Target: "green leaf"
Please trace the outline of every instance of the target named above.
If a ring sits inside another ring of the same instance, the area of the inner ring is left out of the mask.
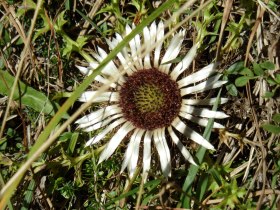
[[[69,144],[67,151],[68,153],[73,154],[74,150],[75,149],[79,134],[80,133],[76,132],[72,134]]]
[[[196,197],[199,201],[202,201],[204,197],[204,195],[208,188],[210,178],[209,174],[203,173],[205,174],[200,175],[196,191],[197,192]]]
[[[70,0],[66,0],[65,2],[65,6],[66,10],[70,10],[71,8],[71,1]]]
[[[275,93],[273,92],[271,92],[267,91],[263,97],[266,98],[272,98],[273,97]]]
[[[84,36],[82,36],[78,37],[76,41],[74,41],[68,36],[64,33],[61,33],[65,42],[66,42],[66,46],[63,50],[63,56],[67,56],[68,59],[72,51],[80,52],[81,51],[83,46],[87,43],[88,37]]]
[[[226,84],[226,88],[229,94],[233,96],[237,96],[238,95],[238,91],[235,85],[231,83],[227,85]]]
[[[271,85],[272,85],[272,86],[277,84],[276,80],[273,79],[275,78],[269,77],[268,77],[266,81]]]
[[[280,123],[280,114],[278,113],[274,115],[273,115],[272,119],[274,119],[272,120],[278,123]]]
[[[89,22],[92,26],[94,28],[98,31],[98,33],[102,35],[103,38],[106,38],[103,33],[97,25],[89,18],[80,11],[77,9],[76,8],[76,12],[82,16],[85,20]]]
[[[255,74],[255,75],[260,76],[262,76],[264,73],[263,69],[260,67],[260,65],[254,62],[253,65],[253,70]]]
[[[212,176],[216,182],[219,186],[222,186],[222,182],[221,178],[219,174],[220,174],[218,170],[214,167],[210,169],[209,172]]]
[[[50,25],[46,16],[45,15],[41,15],[41,17],[43,20],[43,26],[45,26],[41,28],[36,30],[36,31],[32,39],[34,41],[41,35],[49,31],[50,29]]]
[[[246,76],[242,76],[240,77],[235,80],[235,84],[237,87],[241,87],[245,86],[250,79],[252,79],[252,77]]]
[[[263,129],[271,133],[276,134],[280,134],[280,127],[275,125],[269,124],[265,124],[261,126],[263,127]]]
[[[29,0],[25,0],[22,2],[22,6],[20,7],[18,7],[17,13],[17,17],[21,17],[22,15],[26,14],[28,10],[35,10],[36,8],[36,3],[33,2],[35,1]]]
[[[237,62],[230,66],[226,71],[228,74],[236,74],[244,68],[244,62],[242,61],[238,62]]]
[[[67,22],[64,18],[64,15],[66,10],[65,10],[59,14],[56,22],[54,25],[55,30],[58,32],[63,31],[63,25]]]
[[[242,75],[252,77],[254,76],[254,73],[252,72],[253,71],[246,67],[242,69],[239,73]]]
[[[23,82],[19,81],[18,84],[17,88],[13,96],[13,100],[14,100],[28,107],[33,109],[38,112],[42,112],[48,115],[53,115],[55,114],[55,110],[59,108],[59,104],[53,103],[42,93],[36,90],[31,87],[24,84]],[[4,95],[9,96],[11,88],[14,82],[14,77],[11,75],[6,71],[0,70],[0,94]],[[65,115],[64,118],[68,118],[68,115]]]
[[[36,186],[36,184],[34,180],[35,179],[32,179],[29,184],[27,189],[24,194],[25,194],[22,206],[20,210],[26,210],[30,209],[28,208],[30,203],[32,202],[34,195],[34,190]]]
[[[83,47],[87,42],[89,37],[85,36],[79,36],[76,41],[78,49],[81,50]]]
[[[280,74],[275,74],[275,80],[279,85],[280,83]]]
[[[261,69],[262,68],[268,70],[274,70],[275,69],[275,65],[271,62],[270,61],[266,61],[260,64]]]

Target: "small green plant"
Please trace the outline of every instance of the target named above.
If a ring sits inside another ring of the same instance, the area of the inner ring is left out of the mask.
[[[267,123],[262,125],[262,128],[270,133],[276,134],[280,134],[280,114],[278,113],[276,114],[274,114],[272,118],[272,119],[274,123],[273,124]]]
[[[238,92],[237,87],[243,87],[250,81],[254,80],[263,79],[267,81],[271,86],[273,88],[272,92],[266,92],[264,96],[262,97],[273,97],[277,89],[279,88],[280,84],[280,74],[276,74],[274,75],[270,73],[270,70],[274,70],[275,68],[274,64],[269,61],[265,61],[260,63],[253,63],[251,67],[247,68],[248,67],[244,67],[244,63],[245,62],[241,61],[235,63],[228,68],[225,72],[224,79],[226,79],[230,81],[235,80],[234,82],[229,82],[226,87],[230,95],[234,96],[238,96]]]

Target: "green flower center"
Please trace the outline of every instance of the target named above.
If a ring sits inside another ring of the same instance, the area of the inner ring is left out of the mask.
[[[170,126],[173,120],[178,116],[181,105],[181,96],[178,87],[177,83],[170,78],[170,76],[154,68],[148,69],[139,70],[130,76],[127,77],[126,82],[122,86],[120,90],[120,98],[119,105],[122,110],[124,118],[132,123],[135,127],[147,130],[153,130],[159,128]]]
[[[150,84],[146,84],[140,87],[139,87],[135,94],[134,99],[137,108],[141,113],[154,112],[159,111],[162,107],[164,103],[164,95],[160,89],[156,85]]]

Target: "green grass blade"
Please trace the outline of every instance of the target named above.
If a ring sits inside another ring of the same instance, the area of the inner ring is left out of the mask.
[[[77,13],[80,15],[87,21],[92,25],[92,27],[96,29],[100,35],[102,35],[103,38],[105,38],[105,37],[102,32],[96,24],[89,18],[80,11],[81,10],[76,9]]]
[[[1,187],[5,185],[5,184],[1,171],[0,172],[0,188],[3,188]],[[8,209],[11,210],[13,210],[14,209],[12,204],[10,200],[8,200],[7,205],[8,205]]]
[[[199,169],[199,167],[194,165],[191,165],[187,174],[187,176],[183,185],[182,189],[185,193],[184,192],[181,196],[181,201],[178,207],[182,205],[182,207],[186,208],[190,208],[191,201],[190,196],[191,195],[192,184],[196,177],[196,175]],[[204,131],[203,137],[208,140],[209,140],[211,134],[212,126],[213,128],[214,119],[209,119],[208,123]],[[205,153],[208,150],[201,146],[196,154],[196,157],[198,161],[198,164],[201,164],[203,160]],[[212,110],[216,111],[218,106],[219,101],[221,92],[221,89],[218,94],[217,99],[212,109]],[[205,191],[205,185],[202,185],[204,188],[200,190],[200,194],[204,194]],[[204,195],[197,195],[199,198],[203,196]]]

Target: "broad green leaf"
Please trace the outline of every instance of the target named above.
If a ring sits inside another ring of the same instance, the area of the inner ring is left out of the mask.
[[[45,114],[49,115],[53,115],[55,114],[55,110],[59,108],[58,104],[54,103],[53,103],[42,93],[36,90],[31,87],[24,84],[23,82],[19,81],[17,88],[13,97],[13,101],[14,100],[28,107],[33,109],[38,112],[42,112]],[[11,89],[12,86],[14,82],[14,77],[11,75],[6,71],[0,70],[0,94],[4,95],[9,96]],[[67,118],[68,118],[68,115],[63,116]]]
[[[280,114],[278,113],[274,115],[273,115],[272,119],[274,119],[272,120],[278,123],[280,123]]]
[[[228,68],[226,72],[229,74],[236,74],[241,70],[244,68],[244,62],[242,61],[238,62],[237,62],[232,65]]]
[[[277,84],[276,80],[273,79],[275,78],[269,77],[268,77],[266,81],[271,85],[272,85],[272,86]]]
[[[253,65],[253,70],[255,74],[255,75],[260,76],[262,76],[264,73],[263,69],[260,67],[260,65],[254,62]]]
[[[275,80],[279,85],[280,83],[280,74],[275,74]]]
[[[254,73],[252,72],[253,71],[246,67],[242,69],[239,73],[242,75],[252,77],[254,76]]]
[[[237,87],[241,87],[245,86],[250,79],[252,79],[252,77],[246,76],[242,76],[240,77],[235,80],[235,84]]]
[[[73,1],[67,0],[65,2],[65,6],[66,10],[70,10],[71,8],[71,2]]]
[[[275,69],[275,65],[271,62],[270,61],[266,61],[260,64],[261,68],[268,70],[274,70]]]
[[[237,96],[238,95],[238,91],[235,85],[231,83],[227,85],[226,84],[226,88],[229,94],[233,96]]]
[[[266,98],[272,98],[273,97],[275,93],[273,92],[271,92],[267,91],[263,97]]]
[[[271,133],[276,134],[280,134],[280,127],[275,125],[269,124],[265,124],[261,126],[263,127],[263,129]]]

